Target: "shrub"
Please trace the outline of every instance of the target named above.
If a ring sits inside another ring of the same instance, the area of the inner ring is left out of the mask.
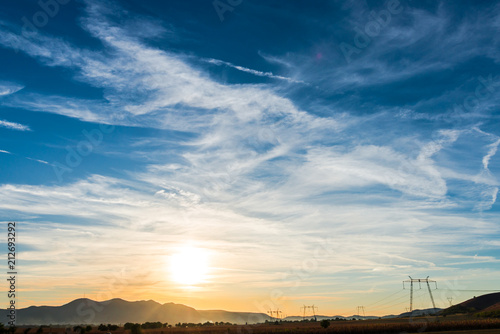
[[[325,319],[320,322],[321,327],[326,328],[328,328],[330,326],[330,322],[327,320]]]
[[[133,324],[131,328],[131,334],[142,334],[142,332],[141,325],[139,324]]]

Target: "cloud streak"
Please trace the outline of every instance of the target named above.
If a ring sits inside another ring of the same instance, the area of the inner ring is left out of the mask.
[[[19,91],[24,88],[23,86],[12,83],[6,82],[1,82],[0,80],[0,97],[10,95],[15,93]]]
[[[212,64],[219,66],[223,66],[222,65],[230,67],[238,70],[244,72],[263,77],[267,77],[275,79],[283,80],[294,83],[299,83],[306,84],[305,82],[286,77],[275,75],[271,72],[267,72],[259,71],[240,66],[232,64],[233,63],[222,61],[223,60],[211,59],[205,59],[206,62]]]
[[[25,131],[31,131],[30,127],[19,123],[6,121],[7,120],[0,120],[0,127],[4,127],[12,130]]]

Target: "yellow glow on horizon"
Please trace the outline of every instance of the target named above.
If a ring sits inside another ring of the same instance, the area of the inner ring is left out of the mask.
[[[170,261],[170,272],[172,280],[177,283],[187,286],[192,286],[204,282],[207,278],[209,270],[209,258],[206,250],[190,246],[185,246],[176,253],[171,256]]]

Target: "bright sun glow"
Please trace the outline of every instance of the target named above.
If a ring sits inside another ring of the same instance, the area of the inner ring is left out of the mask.
[[[206,250],[189,246],[181,249],[178,252],[171,256],[170,269],[172,280],[178,283],[189,286],[201,283],[206,280],[209,269],[209,265],[208,256]]]

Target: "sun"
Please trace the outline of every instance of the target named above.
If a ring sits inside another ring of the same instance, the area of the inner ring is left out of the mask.
[[[202,283],[206,280],[209,270],[209,261],[207,251],[200,248],[189,246],[187,246],[182,248],[176,253],[171,256],[170,261],[170,271],[172,280],[182,285],[191,286]]]

